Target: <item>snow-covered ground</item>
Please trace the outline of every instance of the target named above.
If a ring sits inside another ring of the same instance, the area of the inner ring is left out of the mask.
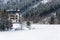
[[[43,1],[39,2],[33,6],[31,7],[30,8],[30,9],[38,7],[40,4],[41,3],[45,4],[51,1],[52,0],[41,0]]]
[[[38,4],[33,5],[30,9],[35,8],[39,6],[41,2],[36,3]]]
[[[33,24],[31,25],[32,29],[33,30],[28,30],[24,29],[26,30],[14,31],[10,31],[4,32],[0,32],[0,40],[60,40],[60,25],[43,25],[37,24]]]
[[[51,1],[52,0],[44,0],[40,2],[43,3],[45,4]]]

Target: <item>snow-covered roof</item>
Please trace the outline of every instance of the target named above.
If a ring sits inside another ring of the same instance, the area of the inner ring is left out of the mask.
[[[20,13],[20,10],[16,10],[10,9],[12,10],[5,10],[8,11],[10,13]]]

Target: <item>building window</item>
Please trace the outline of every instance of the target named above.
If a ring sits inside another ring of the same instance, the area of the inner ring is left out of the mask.
[[[14,19],[12,16],[10,19]]]
[[[15,17],[16,16],[12,15],[11,14],[10,19],[14,19]]]
[[[16,18],[17,20],[17,16],[16,14]]]

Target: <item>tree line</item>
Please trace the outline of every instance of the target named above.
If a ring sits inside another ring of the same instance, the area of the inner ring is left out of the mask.
[[[0,30],[3,31],[9,30],[12,29],[12,24],[11,20],[8,20],[8,16],[9,18],[8,13],[5,9],[0,9]]]

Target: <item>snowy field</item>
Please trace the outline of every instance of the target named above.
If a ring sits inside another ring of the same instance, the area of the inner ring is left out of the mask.
[[[31,25],[32,29],[30,30],[28,30],[24,29],[26,30],[14,31],[9,31],[5,32],[7,31],[3,32],[0,32],[0,40],[60,40],[60,25],[43,25],[37,24],[33,24]]]

